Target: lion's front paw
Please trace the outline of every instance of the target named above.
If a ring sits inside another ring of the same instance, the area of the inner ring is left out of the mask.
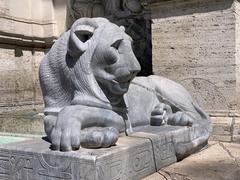
[[[80,145],[80,139],[81,133],[80,135],[81,130],[81,126],[80,122],[76,120],[72,120],[71,122],[61,123],[63,124],[57,124],[53,129],[50,136],[52,144],[51,147],[52,150],[56,150],[67,151],[75,150],[79,149]]]
[[[166,122],[170,125],[179,126],[192,126],[193,122],[193,118],[186,113],[184,112],[179,111],[175,113],[168,117],[168,121]]]
[[[92,127],[90,128],[86,128],[81,131],[81,146],[87,148],[94,148],[109,147],[115,144],[117,141],[119,137],[119,133],[117,129],[112,127]]]
[[[172,110],[170,106],[166,104],[162,103],[161,103],[157,105],[151,113],[150,125],[155,126],[159,126],[165,124],[168,118],[169,114],[172,114]]]

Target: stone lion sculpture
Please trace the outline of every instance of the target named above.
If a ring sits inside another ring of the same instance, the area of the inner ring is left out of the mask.
[[[186,146],[184,152],[189,151],[200,146],[207,143],[211,129],[211,124],[208,116],[192,99],[188,92],[180,85],[172,81],[162,77],[153,75],[148,77],[135,77],[140,70],[140,66],[132,50],[132,38],[125,33],[124,27],[120,27],[103,18],[83,18],[78,20],[72,25],[71,29],[62,35],[55,43],[51,49],[41,62],[40,71],[40,81],[44,99],[45,107],[45,113],[44,124],[46,133],[52,145],[53,150],[69,151],[79,149],[80,145],[84,147],[91,148],[109,147],[115,144],[121,132],[131,133],[135,127],[147,125],[162,126],[160,125],[193,126],[200,127],[206,129],[190,145]]]

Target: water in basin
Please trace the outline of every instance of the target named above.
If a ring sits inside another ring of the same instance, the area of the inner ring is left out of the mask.
[[[28,139],[30,138],[21,137],[7,136],[0,136],[0,144],[7,144],[23,141]]]

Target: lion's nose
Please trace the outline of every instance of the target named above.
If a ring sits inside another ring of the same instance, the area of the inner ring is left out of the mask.
[[[140,70],[141,69],[137,69],[135,70],[130,70],[131,75],[134,77],[135,77]]]
[[[141,67],[136,57],[134,56],[133,55],[133,60],[130,65],[129,71],[134,78],[141,69]]]

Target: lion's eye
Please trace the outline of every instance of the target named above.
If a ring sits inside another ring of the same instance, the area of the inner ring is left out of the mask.
[[[122,39],[116,41],[110,46],[118,50],[122,41]]]

